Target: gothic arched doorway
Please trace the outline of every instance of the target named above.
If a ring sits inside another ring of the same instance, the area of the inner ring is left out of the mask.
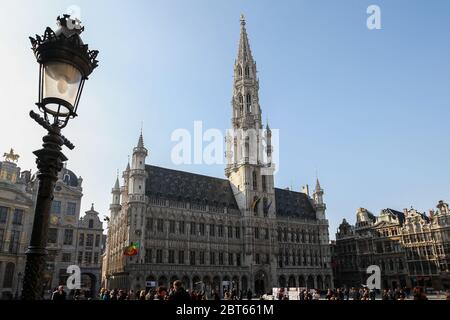
[[[286,286],[286,277],[284,275],[280,275],[282,276],[279,276],[278,282],[278,286],[281,288],[285,288]]]
[[[244,291],[245,293],[248,289],[248,281],[246,276],[242,276],[241,280],[242,286],[243,293]]]
[[[239,278],[238,276],[234,276],[232,279],[232,289],[237,291],[235,292],[238,293],[241,288],[240,287],[240,283]]]
[[[307,288],[309,289],[313,289],[314,287],[314,279],[312,275],[309,275],[307,279]]]
[[[192,289],[198,291],[200,291],[202,288],[202,283],[199,276],[195,275],[194,275],[192,279]]]
[[[317,289],[321,290],[325,289],[323,287],[323,280],[321,276],[319,274],[317,277]]]
[[[231,281],[229,276],[224,276],[222,280],[222,286],[221,284],[222,290],[222,292],[225,293],[225,291],[231,290]]]
[[[147,275],[145,282],[146,286],[146,290],[148,290],[152,288],[155,288],[157,284],[155,277],[153,275],[149,275],[148,277]]]
[[[289,275],[288,283],[288,287],[292,287],[292,288],[296,287],[296,280],[294,276],[292,274],[290,277]]]
[[[172,275],[170,279],[169,286],[170,287],[172,287],[174,282],[178,280],[179,279],[176,275]]]
[[[185,289],[187,290],[191,288],[190,285],[190,279],[189,277],[185,275],[184,277],[183,275],[181,282],[182,280],[182,284],[184,288]]]
[[[165,287],[167,288],[168,282],[167,277],[163,275],[159,277],[158,282],[158,286]]]
[[[218,277],[217,275],[213,277],[212,285],[212,289],[219,294],[221,294],[221,290],[220,288],[221,284],[221,280],[219,276]]]
[[[211,280],[209,276],[204,276],[202,282],[203,280],[203,290],[209,294],[210,293],[212,288],[211,287]]]
[[[254,285],[255,290],[255,294],[260,295],[264,294],[266,291],[266,284],[267,278],[265,272],[261,270],[262,271],[258,271],[255,275],[254,281],[255,287]]]
[[[299,278],[299,287],[303,288],[304,286],[305,288],[305,279],[303,275],[300,275]]]
[[[332,288],[331,279],[332,278],[328,275],[325,276],[325,281],[326,289],[328,289]]]

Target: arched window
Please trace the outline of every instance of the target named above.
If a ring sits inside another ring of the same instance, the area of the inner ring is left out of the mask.
[[[263,209],[264,217],[267,217],[268,213],[268,201],[266,197],[264,197],[263,200]]]
[[[257,176],[256,171],[253,171],[252,175],[253,187],[254,190],[257,190]]]
[[[238,74],[241,78],[242,74],[242,70],[241,66],[238,66]]]
[[[245,155],[244,157],[246,158],[244,160],[247,164],[248,162],[250,150],[249,152],[249,137],[247,137],[249,136],[245,137]]]
[[[252,112],[251,103],[251,96],[252,95],[248,94],[246,96],[246,105],[247,113],[251,113]]]
[[[11,263],[6,264],[4,276],[3,285],[4,288],[12,288],[13,279],[14,275],[15,267],[14,263],[9,262]]]
[[[266,192],[267,188],[266,187],[266,176],[264,175],[262,175],[262,188],[263,192]]]
[[[244,102],[243,101],[243,96],[240,94],[239,93],[238,99],[239,103],[239,107],[240,115],[242,115],[243,111]]]
[[[246,66],[245,67],[245,76],[247,79],[250,75],[250,69],[248,65]]]

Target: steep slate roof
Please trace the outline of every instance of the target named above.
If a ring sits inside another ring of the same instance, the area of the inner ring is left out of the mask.
[[[236,202],[229,180],[187,172],[164,168],[151,165],[146,165],[145,169],[148,174],[146,182],[146,196],[160,197],[180,201],[198,202],[202,204],[214,205],[220,207],[225,206],[230,208],[239,209]]]
[[[419,213],[426,222],[429,223],[430,222],[430,218],[424,213]]]
[[[403,212],[397,211],[389,208],[385,209],[388,211],[395,216],[396,216],[399,222],[400,226],[402,226],[403,225],[405,220],[405,216]]]
[[[376,220],[376,216],[374,214],[367,210],[367,214],[370,220],[371,218],[372,222],[375,222]]]
[[[298,192],[283,189],[275,188],[275,192],[276,208],[277,216],[299,218],[314,219],[316,218],[315,211],[313,207],[306,194]]]
[[[238,209],[237,205],[229,180],[176,170],[150,165],[146,165],[145,169],[148,174],[146,182],[146,195],[180,201],[198,202],[202,204],[206,204],[218,206],[225,206],[231,208]],[[315,211],[307,196],[303,193],[275,188],[275,201],[277,216],[298,218],[315,219]]]

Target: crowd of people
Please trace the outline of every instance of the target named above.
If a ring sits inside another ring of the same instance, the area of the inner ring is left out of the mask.
[[[338,288],[334,290],[328,289],[326,296],[326,300],[376,300],[378,295],[377,291],[373,289],[371,291],[368,287],[361,288],[357,288],[353,287],[349,289],[347,288]],[[410,299],[411,296],[413,300],[428,300],[427,296],[424,291],[422,287],[415,287],[411,293],[410,289],[399,288],[391,289],[384,289],[381,293],[380,291],[381,300],[403,300]],[[448,291],[445,296],[446,300],[450,300],[450,294]]]
[[[179,302],[182,302],[194,300],[204,300],[205,296],[204,292],[193,291],[189,294],[183,287],[181,281],[178,280],[173,282],[173,284],[168,290],[165,286],[160,286],[156,288],[148,290],[139,290],[135,291],[131,290],[127,292],[124,290],[118,289],[108,290],[104,288],[101,289],[98,298],[105,301],[114,300],[171,300]]]
[[[343,288],[329,289],[325,292],[315,289],[303,289],[299,291],[298,296],[293,299],[302,300],[319,300],[323,299],[330,300],[376,300],[377,298],[381,298],[381,300],[405,300],[409,299],[418,300],[429,300],[422,287],[415,287],[413,290],[401,288],[391,289],[385,289],[381,292],[378,290],[372,290],[367,287],[356,288],[355,286],[351,288]],[[268,294],[264,295],[263,299],[289,300],[291,296],[285,288],[281,288],[276,294],[276,298]],[[447,291],[445,295],[445,300],[450,300],[450,292]]]
[[[327,300],[376,300],[377,294],[375,290],[371,290],[366,287],[359,288],[353,287],[351,288],[338,288],[334,290],[330,289],[329,288],[325,296]]]
[[[130,300],[166,300],[178,302],[184,302],[202,300],[221,300],[220,293],[214,289],[208,294],[203,290],[186,290],[183,286],[181,281],[178,280],[173,282],[169,289],[163,286],[153,288],[146,290],[128,291],[120,289],[109,290],[103,287],[96,298],[103,301]],[[381,293],[366,287],[360,288],[353,287],[351,288],[343,288],[331,289],[321,292],[316,289],[301,289],[298,293],[298,297],[293,298],[300,300],[376,300],[378,296],[383,300],[404,300],[408,299],[419,300],[426,300],[428,299],[422,287],[415,287],[412,291],[407,289],[400,288],[392,289],[384,289]],[[255,297],[250,289],[245,291],[233,289],[223,291],[223,300],[241,300],[245,299],[250,300]],[[80,294],[76,292],[68,296],[64,290],[64,286],[61,285],[53,291],[51,298],[53,300],[65,300],[69,299],[78,300]],[[280,289],[275,296],[270,293],[256,297],[264,300],[266,299],[289,300],[288,290]],[[450,293],[446,292],[445,300],[450,300]],[[95,298],[89,295],[89,300]]]
[[[127,293],[125,290],[117,289],[109,290],[102,288],[98,296],[98,299],[107,301],[110,300],[160,300],[187,301],[210,300],[221,300],[220,293],[213,289],[209,295],[203,290],[186,290],[182,285],[182,281],[176,280],[169,289],[163,286],[146,290],[129,290]],[[251,289],[245,292],[241,291],[239,292],[235,289],[231,290],[225,290],[223,294],[223,300],[241,300],[245,297],[250,300],[253,296]]]

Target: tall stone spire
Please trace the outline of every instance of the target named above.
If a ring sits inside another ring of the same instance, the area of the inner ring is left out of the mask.
[[[240,38],[239,43],[237,60],[239,61],[246,62],[253,62],[253,58],[251,52],[245,25],[246,25],[246,23],[245,18],[243,14],[241,14],[240,21],[241,28],[240,29]]]
[[[316,214],[316,218],[320,220],[326,219],[325,218],[325,214],[326,206],[323,199],[324,191],[321,187],[320,184],[318,177],[316,177],[316,184],[315,189],[313,195],[313,199],[315,204]]]
[[[148,150],[144,146],[142,130],[141,131],[137,146],[133,148],[132,161],[130,175],[129,187],[128,192],[133,195],[143,195],[145,192],[145,180],[147,175],[145,169],[145,161],[148,154]],[[138,200],[141,201],[142,199]]]
[[[144,144],[143,140],[142,129],[139,137],[139,138],[137,147],[140,148],[144,148]]]
[[[130,171],[130,157],[128,154],[128,158],[127,165],[125,171],[126,172]]]
[[[322,190],[320,184],[318,177],[316,177],[316,182],[315,191],[318,192]]]
[[[117,174],[115,184],[111,191],[112,196],[112,200],[110,208],[112,214],[117,212],[119,209],[121,193],[119,181],[119,173],[117,170]]]
[[[244,164],[256,164],[261,163],[263,155],[263,149],[261,144],[262,138],[259,131],[263,128],[261,120],[261,111],[259,103],[259,83],[257,76],[256,64],[253,59],[251,52],[246,29],[246,22],[244,16],[241,14],[240,23],[240,37],[236,61],[234,67],[234,76],[232,106],[233,111],[232,126],[234,133],[234,137],[230,137],[227,141],[227,155],[228,167],[225,172],[234,167]]]
[[[232,107],[232,128],[226,138],[227,150],[226,149],[227,166],[225,170],[226,175],[232,185],[240,210],[248,217],[262,217],[273,218],[275,214],[274,207],[268,204],[275,202],[273,174],[266,170],[269,166],[264,156],[265,148],[263,142],[266,138],[263,128],[261,117],[261,109],[259,103],[259,84],[256,65],[251,52],[246,27],[246,20],[241,14],[240,23],[240,35],[237,55],[234,66],[234,73]],[[266,152],[270,155],[271,148],[270,141]],[[268,135],[270,140],[270,129]]]
[[[119,178],[117,173],[116,181],[115,182],[114,189],[120,189]]]

